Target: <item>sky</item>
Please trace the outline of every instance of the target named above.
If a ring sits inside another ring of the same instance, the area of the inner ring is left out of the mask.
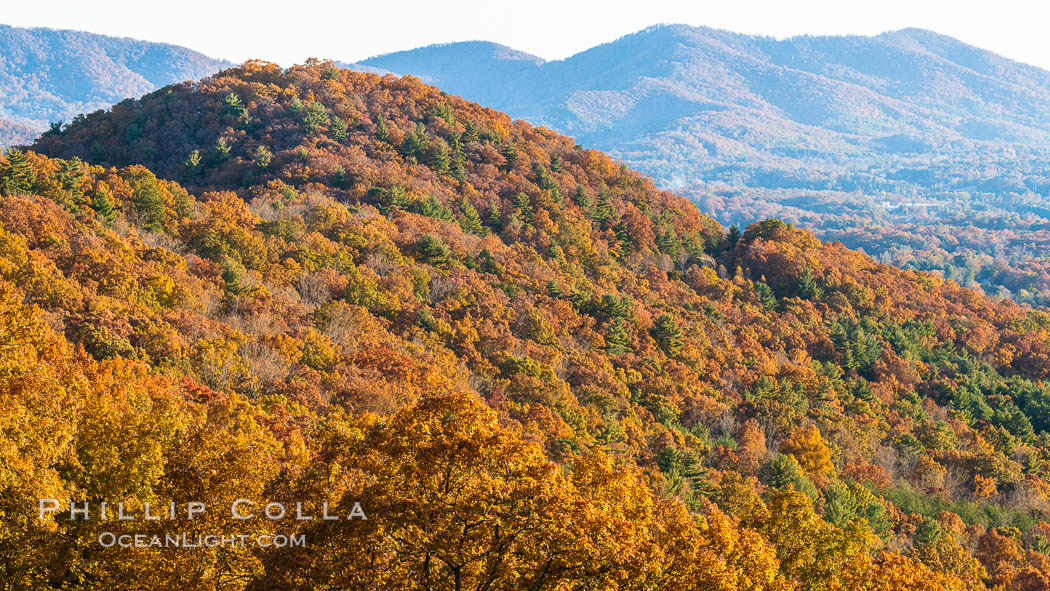
[[[1050,69],[1050,47],[1046,33],[1050,4],[1041,0],[949,1],[899,0],[719,0],[644,0],[620,1],[529,0],[510,3],[491,0],[372,1],[260,0],[245,2],[230,0],[184,0],[159,2],[146,0],[37,0],[25,1],[1,0],[0,24],[73,29],[183,45],[211,56],[238,62],[248,59],[265,59],[287,66],[310,57],[353,62],[375,55],[437,43],[480,39],[498,42],[547,59],[559,59],[657,23],[686,23],[781,38],[804,34],[872,34],[908,27],[928,28],[1019,61]]]

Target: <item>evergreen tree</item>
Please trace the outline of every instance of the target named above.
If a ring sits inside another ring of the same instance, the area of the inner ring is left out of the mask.
[[[93,193],[90,205],[91,209],[95,212],[98,217],[108,224],[115,220],[115,209],[106,187],[102,186]]]
[[[452,107],[446,103],[439,103],[432,108],[429,114],[430,116],[439,118],[445,121],[450,127],[454,127],[456,123],[455,113]]]
[[[432,265],[436,267],[447,265],[451,259],[451,252],[448,246],[438,237],[432,234],[425,234],[417,244],[417,252],[419,253],[421,261]]]
[[[235,117],[240,118],[245,114],[246,109],[240,97],[235,93],[231,92],[224,97],[223,102],[224,103],[223,108],[224,112]]]
[[[848,487],[837,481],[825,492],[825,519],[839,528],[843,528],[859,516],[859,508]]]
[[[36,173],[27,154],[20,150],[12,148],[8,150],[6,157],[7,164],[0,176],[0,191],[5,195],[31,193],[36,183]]]
[[[605,228],[617,217],[617,213],[611,201],[611,197],[609,189],[603,186],[598,193],[598,198],[593,210],[591,217],[599,226]]]
[[[303,128],[306,133],[311,133],[329,124],[330,118],[327,109],[318,101],[313,101],[305,110],[302,115],[302,124]]]
[[[582,185],[578,185],[576,190],[572,197],[575,204],[582,208],[585,212],[589,211],[592,204],[592,200]]]
[[[518,212],[519,219],[526,225],[531,225],[534,217],[534,211],[529,196],[523,192],[519,192],[514,199],[514,204]]]
[[[56,173],[56,178],[64,191],[69,194],[69,200],[66,204],[71,211],[78,211],[83,197],[83,182],[85,175],[83,168],[83,162],[77,157],[73,157],[72,159],[60,161],[58,169]]]
[[[451,160],[448,147],[444,142],[438,141],[432,143],[429,150],[425,156],[427,166],[440,175],[448,174],[450,168]]]
[[[768,284],[757,280],[754,284],[755,291],[758,295],[763,308],[768,311],[773,311],[777,309],[779,303],[773,291]]]
[[[426,216],[447,221],[454,221],[454,214],[438,200],[436,196],[429,194],[426,199],[422,201],[419,207],[419,213]]]
[[[664,224],[660,230],[656,237],[656,244],[660,252],[673,256],[678,253],[681,244],[673,228],[668,224]]]
[[[373,204],[383,215],[389,215],[392,211],[405,209],[411,205],[411,200],[405,188],[399,185],[395,185],[390,187],[374,187],[367,192],[366,197],[366,201]]]
[[[764,482],[769,486],[775,488],[782,488],[789,485],[815,500],[819,495],[813,482],[805,475],[796,459],[791,454],[776,454],[763,469],[762,477]]]
[[[375,131],[376,137],[379,141],[390,142],[390,137],[389,130],[385,118],[382,114],[377,114],[376,119]]]
[[[800,298],[811,300],[819,300],[823,295],[823,290],[818,284],[811,270],[807,266],[798,278],[797,293]]]
[[[228,140],[224,137],[220,137],[217,141],[214,150],[214,159],[216,163],[221,163],[227,160],[231,151],[231,146]]]
[[[682,456],[682,475],[689,488],[688,494],[684,496],[687,503],[693,510],[699,510],[702,505],[701,498],[713,495],[717,490],[711,481],[710,470],[704,466],[700,458],[695,452],[687,451]]]
[[[290,114],[296,117],[300,116],[303,111],[303,104],[301,100],[297,97],[293,97],[291,100],[287,109]]]
[[[732,250],[736,245],[739,241],[741,235],[738,227],[734,224],[735,225],[731,225],[727,233],[726,240],[727,245],[728,249]]]
[[[549,296],[555,299],[559,299],[563,297],[565,293],[564,291],[554,279],[550,279],[547,283],[546,288]]]
[[[187,158],[184,162],[186,168],[184,177],[188,180],[195,179],[202,175],[203,171],[201,167],[202,159],[200,155],[200,151],[195,149],[190,152]]]
[[[477,210],[468,200],[464,198],[459,205],[463,215],[463,219],[460,226],[467,232],[481,236],[485,235],[485,229],[480,216]]]
[[[625,223],[620,222],[614,228],[614,232],[620,247],[619,252],[619,259],[623,260],[633,249],[634,243]]]
[[[222,268],[222,278],[225,284],[227,291],[232,294],[238,294],[244,291],[243,283],[246,272],[243,266],[240,263],[228,258],[223,261]]]
[[[253,153],[253,161],[256,167],[263,169],[268,168],[272,160],[272,152],[263,145],[259,145]]]
[[[556,180],[546,168],[536,163],[534,170],[537,180],[537,185],[542,189],[549,192],[553,201],[560,204],[562,199],[560,188]]]
[[[594,311],[594,315],[600,320],[609,320],[617,318],[625,319],[631,316],[632,306],[632,302],[628,295],[618,296],[615,294],[604,294],[598,302]]]
[[[480,142],[480,136],[477,128],[474,122],[467,120],[464,125],[465,130],[461,139],[464,144],[475,142]]]
[[[654,339],[663,351],[669,355],[675,355],[682,346],[682,332],[675,319],[671,315],[664,313],[657,317],[652,332]]]
[[[351,179],[344,166],[339,165],[334,173],[333,178],[332,185],[339,189],[349,189],[352,183]]]
[[[503,228],[503,218],[501,210],[497,202],[493,201],[490,205],[488,216],[488,226],[497,234],[501,232]]]
[[[405,136],[401,146],[401,151],[402,155],[417,162],[424,162],[426,154],[430,151],[430,147],[431,142],[429,133],[423,124],[419,123],[414,129]]]
[[[449,143],[451,152],[451,163],[449,167],[450,176],[458,180],[462,181],[466,180],[466,156],[463,150],[462,143],[462,135],[458,133],[453,133]]]
[[[607,352],[612,355],[620,355],[631,351],[631,338],[628,330],[626,321],[622,318],[615,318],[609,322],[605,339]]]
[[[344,142],[348,137],[348,126],[346,120],[337,116],[332,116],[329,130],[331,138],[338,142]]]
[[[507,169],[513,169],[519,158],[517,149],[513,145],[507,144],[501,151],[501,155],[505,158]]]

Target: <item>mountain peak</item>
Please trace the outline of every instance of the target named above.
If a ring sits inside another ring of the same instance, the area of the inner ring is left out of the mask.
[[[98,35],[86,32],[46,28],[21,28],[0,24],[0,119],[38,130],[46,129],[49,122],[72,119],[76,115],[102,109],[122,100],[143,94],[170,83],[197,79],[229,66],[229,62],[212,58],[186,48],[164,43],[154,43],[127,38]],[[0,148],[25,137],[0,131]],[[0,129],[11,126],[0,122]]]
[[[546,62],[542,58],[495,42],[479,40],[464,41],[432,44],[414,49],[383,54],[359,62],[365,65],[374,65],[378,63],[388,63],[392,61],[400,61],[423,55],[432,56],[441,56],[445,58],[487,59],[529,62],[538,65]]]

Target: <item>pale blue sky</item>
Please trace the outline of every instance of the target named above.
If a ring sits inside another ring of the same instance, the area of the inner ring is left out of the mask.
[[[242,2],[218,0],[78,0],[41,0],[18,2],[2,0],[1,24],[66,28],[180,44],[211,55],[236,61],[257,57],[288,65],[312,56],[353,62],[372,55],[439,42],[478,39],[495,41],[550,59],[558,59],[656,23],[669,22],[711,26],[734,31],[782,37],[801,34],[872,34],[911,26],[931,29],[1012,58],[1050,69],[1050,43],[1046,31],[1050,15],[1047,1],[998,0],[994,2],[899,0],[808,0],[804,1],[704,0],[648,0],[618,1],[524,0],[512,3],[475,0],[332,2],[296,0]]]

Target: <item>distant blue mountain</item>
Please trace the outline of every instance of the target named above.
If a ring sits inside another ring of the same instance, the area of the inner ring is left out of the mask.
[[[231,64],[179,46],[92,34],[84,32],[38,28],[27,29],[0,25],[0,147],[31,140],[33,131],[45,130],[50,121],[69,120],[77,114],[98,110],[130,97],[136,97],[170,83],[197,79],[211,74]]]
[[[800,168],[819,180],[911,153],[979,152],[1013,144],[1036,150],[1050,144],[1050,72],[1010,60],[934,32],[910,28],[875,36],[799,37],[782,40],[681,25],[651,27],[560,61],[547,61],[494,43],[472,42],[432,46],[370,58],[357,65],[403,74],[413,74],[454,94],[574,136],[584,145],[605,150],[673,187],[716,181],[736,186],[763,187],[793,186]]]

